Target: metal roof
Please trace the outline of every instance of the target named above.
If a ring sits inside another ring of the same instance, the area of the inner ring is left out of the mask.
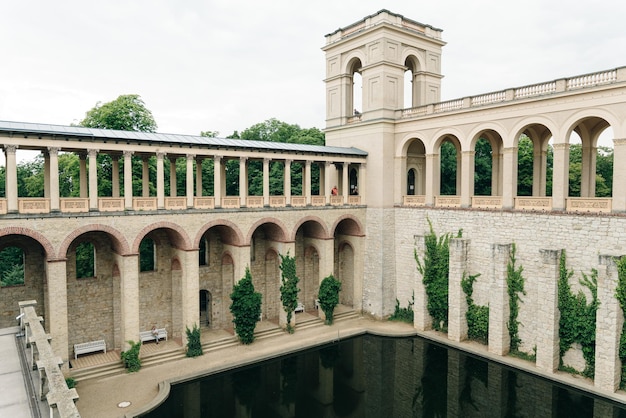
[[[267,151],[325,154],[360,156],[367,156],[367,152],[353,147],[338,147],[264,141],[218,138],[212,138],[190,135],[126,131],[47,124],[5,121],[0,121],[0,132],[40,135],[60,136],[64,139],[69,137],[88,138],[95,141],[104,139],[184,145],[190,145],[209,149],[214,148],[253,149]]]

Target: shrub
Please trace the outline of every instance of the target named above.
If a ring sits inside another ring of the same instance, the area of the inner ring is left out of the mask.
[[[244,344],[251,344],[254,340],[254,330],[261,314],[261,294],[255,291],[250,270],[246,267],[245,275],[240,281],[233,286],[233,291],[230,296],[232,301],[230,308],[232,314],[235,331],[240,341]]]
[[[77,383],[73,377],[67,377],[66,379],[65,377],[66,386],[67,384],[68,389],[71,389],[76,387]]]
[[[286,328],[289,333],[294,333],[294,328],[291,324],[291,318],[297,306],[298,300],[298,286],[299,279],[296,274],[296,268],[295,257],[290,257],[289,254],[284,256],[280,254],[281,260],[280,268],[282,273],[280,290],[282,306],[287,315],[287,326]]]
[[[199,328],[196,323],[191,330],[186,326],[187,344],[186,357],[196,357],[202,355],[203,351],[201,341],[201,333]]]
[[[141,366],[141,361],[139,357],[140,350],[141,346],[141,341],[135,342],[129,339],[128,343],[131,347],[130,349],[121,353],[121,358],[124,365],[128,372],[135,372],[140,370]]]
[[[323,310],[326,318],[325,323],[330,326],[333,322],[333,313],[335,308],[339,302],[339,292],[341,289],[341,282],[339,281],[331,274],[322,280],[320,287],[318,296],[320,308]]]
[[[464,272],[461,282],[461,286],[466,296],[467,306],[466,318],[468,327],[468,338],[472,340],[478,341],[484,344],[488,344],[489,316],[489,307],[485,306],[475,305],[472,298],[473,290],[473,283],[480,274],[472,275],[469,276]]]
[[[405,309],[401,307],[398,299],[396,299],[396,304],[394,312],[389,318],[390,321],[400,321],[413,324],[414,318],[414,312],[413,308],[414,304],[414,294]]]

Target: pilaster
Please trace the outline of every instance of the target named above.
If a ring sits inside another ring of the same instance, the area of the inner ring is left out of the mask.
[[[539,251],[542,261],[542,267],[537,282],[538,286],[537,297],[537,323],[542,325],[537,328],[537,354],[536,365],[538,369],[551,373],[557,369],[559,364],[559,323],[560,313],[558,307],[558,293],[559,263],[562,250],[555,250],[541,249]]]
[[[511,255],[512,244],[492,244],[492,272],[489,302],[489,337],[488,352],[503,356],[509,352],[510,344],[510,338],[507,325],[510,311],[507,287],[507,266]]]
[[[467,339],[468,333],[468,326],[466,318],[467,306],[467,301],[461,285],[464,274],[466,274],[470,240],[465,238],[454,238],[450,240],[449,251],[449,280],[448,307],[449,311],[448,326],[448,339],[458,342]]]
[[[415,275],[415,282],[414,293],[415,297],[414,310],[414,328],[420,331],[428,330],[432,328],[432,318],[429,313],[427,307],[428,303],[428,299],[425,286],[423,282],[423,276],[416,267],[414,271]],[[421,235],[417,235],[414,237],[415,241],[415,255],[423,264],[426,249],[425,236]]]

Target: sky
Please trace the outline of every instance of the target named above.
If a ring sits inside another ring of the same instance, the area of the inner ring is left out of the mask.
[[[325,35],[384,9],[443,30],[442,81],[442,101],[626,66],[626,1],[606,0],[599,2],[536,0],[519,1],[489,0],[374,1],[370,0],[245,0],[106,0],[33,0],[29,1],[3,1],[0,5],[0,120],[67,125],[78,122],[99,102],[106,103],[123,94],[139,94],[157,122],[159,132],[197,135],[202,131],[218,131],[221,138],[271,118],[308,128],[325,128],[324,46]]]

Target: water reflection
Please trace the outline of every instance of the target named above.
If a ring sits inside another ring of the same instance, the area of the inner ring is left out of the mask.
[[[152,418],[169,417],[238,417],[242,418],[275,417],[329,418],[334,417],[551,417],[605,417],[626,418],[625,405],[591,397],[581,392],[450,349],[415,338],[394,339],[370,336],[363,336],[335,344],[216,375],[192,382],[173,386],[168,400],[156,410],[145,416]]]

